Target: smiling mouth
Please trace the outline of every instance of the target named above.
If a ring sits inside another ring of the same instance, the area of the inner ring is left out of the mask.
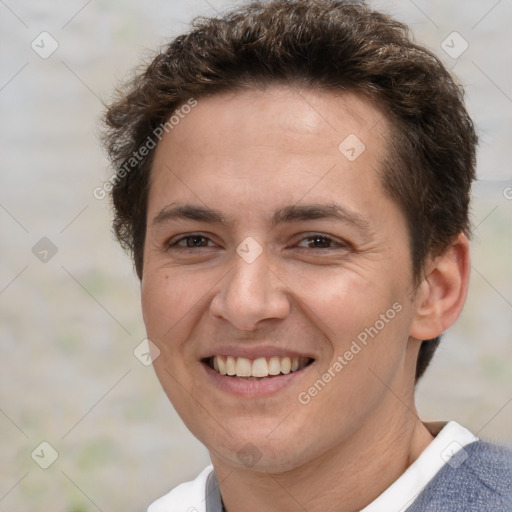
[[[247,380],[264,380],[299,371],[312,364],[314,360],[308,357],[281,357],[277,356],[263,357],[252,360],[247,358],[230,356],[212,356],[203,361],[212,369],[222,375]]]

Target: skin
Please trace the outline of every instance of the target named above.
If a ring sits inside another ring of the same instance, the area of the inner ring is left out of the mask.
[[[209,449],[226,509],[230,512],[265,510],[360,511],[397,479],[433,439],[418,417],[414,403],[414,375],[420,340],[434,338],[455,321],[465,301],[469,269],[468,242],[461,234],[442,255],[427,261],[420,287],[414,288],[406,219],[397,204],[388,198],[376,173],[386,154],[388,123],[377,107],[359,96],[273,86],[262,90],[222,94],[199,100],[197,106],[158,144],[151,174],[142,284],[142,308],[148,335],[160,352],[153,365],[165,392],[190,431]],[[201,359],[217,350],[257,349],[295,351],[313,358],[314,362],[276,393],[239,396],[219,386],[209,378]],[[353,341],[398,302],[402,309],[305,405],[297,397],[308,389],[350,348]],[[272,224],[273,213],[291,205],[334,204],[340,205],[359,219],[307,218]],[[223,222],[167,217],[160,212],[186,204],[220,211]],[[337,147],[351,133],[365,143],[365,150],[352,162]],[[263,252],[249,264],[235,250],[250,235],[260,246]],[[177,239],[190,234],[207,238],[195,239],[199,246]],[[316,246],[311,237],[315,234],[324,236]]]

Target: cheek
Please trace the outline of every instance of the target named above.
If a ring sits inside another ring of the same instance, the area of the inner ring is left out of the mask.
[[[337,335],[331,338],[332,356],[320,366],[297,398],[314,417],[321,417],[328,413],[332,427],[324,427],[330,432],[336,431],[336,425],[344,425],[348,432],[356,430],[379,406],[389,393],[389,389],[396,389],[395,380],[400,381],[405,362],[407,342],[407,329],[409,310],[398,301],[387,305],[383,300],[383,307],[373,304],[369,308],[354,309],[340,313],[337,318],[331,317]]]
[[[194,292],[193,281],[186,286],[180,282],[184,278],[176,278],[168,269],[144,273],[141,288],[141,302],[143,317],[148,337],[158,344],[163,342],[169,337],[179,324],[180,320],[184,320],[193,309],[194,304],[197,300],[197,296]]]
[[[340,385],[345,389],[352,389],[351,396],[355,400],[360,390],[369,389],[368,379],[379,380],[371,372],[387,381],[391,378],[394,372],[403,362],[407,345],[411,313],[410,302],[407,295],[405,283],[398,279],[372,278],[367,274],[346,271],[328,279],[304,279],[296,289],[301,290],[299,303],[302,303],[302,310],[323,333],[328,341],[330,354],[319,368],[317,378],[330,371],[325,377],[336,382],[333,389]],[[340,378],[332,378],[333,374]]]
[[[144,321],[148,335],[153,332],[158,332],[160,322],[168,317],[164,314],[168,307],[168,301],[173,297],[167,294],[169,278],[168,274],[162,275],[160,279],[157,279],[155,274],[144,270],[141,286],[141,306]]]
[[[345,268],[335,272],[328,268],[298,275],[290,282],[294,282],[293,289],[299,304],[314,323],[319,324],[326,335],[339,337],[343,340],[355,336],[362,330],[373,325],[379,319],[380,315],[393,308],[393,303],[403,301],[404,293],[398,279],[390,280],[372,274],[371,269],[360,270]],[[394,316],[396,312],[392,310],[388,316]]]
[[[193,285],[194,281],[189,282],[188,278],[175,276],[170,269],[159,269],[150,271],[144,273],[141,285],[141,300],[142,310],[147,336],[158,348],[158,355],[153,363],[156,374],[165,392],[178,411],[187,410],[183,387],[190,389],[194,382],[189,382],[188,369],[189,365],[195,361],[183,348],[194,324],[197,320],[194,315],[196,305],[202,294],[197,295],[198,287],[194,289]]]

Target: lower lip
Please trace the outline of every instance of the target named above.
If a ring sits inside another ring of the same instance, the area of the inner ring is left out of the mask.
[[[299,378],[306,373],[308,373],[309,368],[315,363],[313,362],[302,369],[285,375],[281,375],[270,378],[266,380],[247,380],[223,375],[213,370],[207,363],[202,363],[208,378],[212,380],[217,387],[229,393],[247,398],[268,396],[274,394],[291,385]]]

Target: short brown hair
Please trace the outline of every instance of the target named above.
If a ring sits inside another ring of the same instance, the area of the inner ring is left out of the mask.
[[[405,214],[409,226],[412,267],[416,283],[420,281],[424,262],[428,256],[441,253],[461,231],[469,236],[470,226],[468,214],[471,184],[475,177],[475,148],[477,140],[473,124],[464,106],[462,89],[434,54],[414,42],[407,27],[389,16],[370,9],[364,1],[320,0],[271,0],[267,2],[257,1],[239,7],[220,17],[195,19],[189,32],[177,37],[161,50],[147,67],[121,89],[105,116],[105,144],[117,174],[111,194],[115,213],[113,229],[121,245],[132,253],[137,275],[142,276],[149,179],[153,152],[127,169],[127,164],[158,128],[167,122],[173,112],[190,100],[225,92],[258,88],[277,83],[329,91],[350,91],[366,96],[383,110],[392,128],[387,157],[379,170],[384,188]],[[416,370],[417,379],[424,373],[439,342],[437,338],[422,342]]]

